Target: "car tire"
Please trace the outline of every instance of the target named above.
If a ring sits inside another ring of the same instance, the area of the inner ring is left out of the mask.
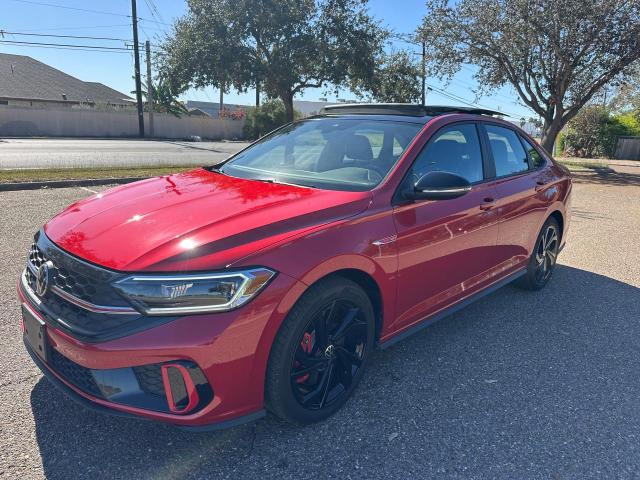
[[[527,266],[526,273],[516,281],[516,285],[524,289],[533,291],[542,289],[551,279],[555,266],[560,244],[561,236],[559,225],[555,218],[551,217],[546,221],[538,235],[536,242]]]
[[[269,359],[265,383],[265,404],[272,413],[289,422],[304,425],[324,420],[341,408],[354,391],[363,374],[374,346],[375,324],[375,314],[369,297],[359,284],[335,275],[310,287],[290,311],[280,328],[272,347]]]

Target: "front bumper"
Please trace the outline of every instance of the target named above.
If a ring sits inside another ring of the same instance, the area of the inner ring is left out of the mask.
[[[56,373],[47,366],[32,349],[26,341],[25,347],[33,361],[40,369],[46,378],[57,388],[75,402],[90,410],[100,413],[126,418],[141,420],[152,420],[148,418],[112,408],[102,404],[97,398],[91,398],[90,396],[81,394],[71,387]],[[198,426],[178,425],[178,428],[191,431],[209,431],[220,430],[237,426],[254,421],[258,420],[266,415],[266,411],[263,409],[250,414],[248,414],[234,419],[211,424]]]
[[[27,345],[27,350],[45,375],[70,396],[84,405],[111,414],[160,421],[191,429],[204,430],[223,428],[254,420],[264,415],[263,400],[264,377],[271,343],[287,311],[281,305],[284,298],[303,287],[298,281],[280,273],[250,304],[231,312],[181,317],[155,327],[109,341],[87,343],[71,336],[44,315],[32,301],[21,285],[18,289],[21,301],[46,324],[47,342],[54,353],[91,373],[96,372],[109,379],[112,372],[128,371],[134,368],[176,362],[191,362],[201,370],[213,393],[206,403],[187,413],[175,413],[168,410],[166,397],[157,399],[159,403],[131,402],[132,394],[123,404],[124,395],[109,397],[94,394],[84,385],[79,385],[66,370],[60,368],[49,358],[46,362]],[[141,389],[132,379],[132,389]],[[98,382],[103,394],[102,383]]]

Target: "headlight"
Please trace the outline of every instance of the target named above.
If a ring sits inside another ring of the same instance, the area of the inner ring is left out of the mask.
[[[165,275],[133,275],[114,283],[114,288],[147,315],[165,315],[225,311],[241,306],[257,294],[269,281],[276,273],[266,268],[257,268],[244,271],[205,274]]]

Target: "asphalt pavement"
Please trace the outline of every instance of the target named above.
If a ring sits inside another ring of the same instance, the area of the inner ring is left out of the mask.
[[[533,479],[639,478],[640,474],[640,196],[640,171],[639,167],[626,173],[582,173],[574,193],[574,211],[567,244],[551,283],[543,291],[531,293],[508,286],[385,351],[376,353],[354,398],[327,422],[307,427],[290,426],[270,416],[253,424],[215,433],[186,433],[169,426],[95,414],[72,402],[52,386],[30,361],[22,345],[15,285],[34,231],[66,205],[91,193],[84,188],[0,193],[0,258],[2,262],[0,288],[0,478],[135,478],[140,479],[243,478],[371,479],[386,478]]]
[[[80,139],[48,139],[0,139],[0,169],[27,168],[102,167],[152,166],[169,165],[211,165],[219,162],[248,145],[244,142],[227,141],[215,142],[194,142],[167,140]]]

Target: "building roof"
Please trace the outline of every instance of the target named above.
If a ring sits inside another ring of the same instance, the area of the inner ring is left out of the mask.
[[[33,100],[83,102],[92,103],[107,103],[125,105],[131,104],[134,100],[130,97],[103,84],[96,82],[85,82],[27,56],[0,53],[0,98]]]

